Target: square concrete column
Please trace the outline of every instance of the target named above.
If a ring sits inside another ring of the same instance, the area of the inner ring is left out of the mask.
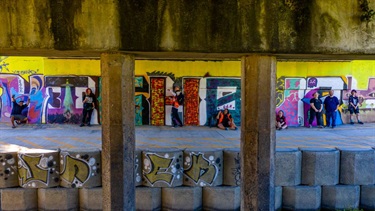
[[[242,57],[241,104],[241,176],[242,180],[241,185],[241,210],[274,210],[274,180],[275,166],[274,162],[275,156],[275,121],[276,63],[276,57],[255,55]]]
[[[134,83],[134,69],[135,61],[134,56],[117,53],[102,53],[101,58],[102,84],[102,117],[103,121],[102,128],[102,166],[103,206],[103,210],[135,210],[135,169],[134,164],[135,142],[135,126],[134,122],[135,116],[135,107],[134,94],[135,90]]]

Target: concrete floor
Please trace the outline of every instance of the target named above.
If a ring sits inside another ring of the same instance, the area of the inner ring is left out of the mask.
[[[61,125],[55,124],[25,125],[12,129],[10,123],[0,123],[0,147],[52,148],[101,148],[101,126],[83,127],[82,128],[77,125]],[[166,126],[159,127],[153,126],[136,126],[136,147],[141,149],[166,148],[176,147],[182,149],[227,148],[240,148],[240,130],[234,131],[227,131],[201,126],[196,127],[190,126],[179,128],[173,128]],[[276,144],[277,149],[286,148],[302,148],[311,147],[315,148],[330,147],[349,148],[375,147],[375,122],[362,125],[341,125],[334,129],[328,128],[321,129],[315,128],[294,127],[284,130],[276,132],[277,139]]]

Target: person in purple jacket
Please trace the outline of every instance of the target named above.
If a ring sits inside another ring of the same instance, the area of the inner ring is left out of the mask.
[[[326,116],[326,126],[329,127],[330,125],[330,121],[332,118],[332,129],[336,127],[336,111],[338,110],[339,106],[339,102],[338,98],[333,95],[334,94],[334,90],[330,90],[329,92],[329,96],[326,97],[324,101],[324,105]]]

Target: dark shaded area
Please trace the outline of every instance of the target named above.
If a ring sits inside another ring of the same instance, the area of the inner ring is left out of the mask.
[[[55,49],[60,50],[73,50],[78,48],[79,33],[78,32],[74,25],[74,17],[76,13],[81,11],[81,1],[73,0],[50,0],[51,14],[51,28],[54,38],[54,45]],[[47,23],[46,21],[42,23]]]

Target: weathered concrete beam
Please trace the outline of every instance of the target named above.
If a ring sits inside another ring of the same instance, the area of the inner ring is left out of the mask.
[[[275,202],[274,192],[275,156],[275,147],[276,143],[275,128],[275,117],[274,113],[275,109],[276,61],[275,57],[265,56],[254,55],[242,57],[242,68],[241,119],[241,191],[241,210],[274,210]]]
[[[135,117],[134,96],[134,56],[130,55],[125,55],[118,53],[106,53],[101,55],[102,81],[102,90],[103,106],[102,117],[103,121],[102,132],[102,139],[103,191],[103,210],[135,210],[135,169],[134,164],[135,142],[135,126],[134,121]]]

